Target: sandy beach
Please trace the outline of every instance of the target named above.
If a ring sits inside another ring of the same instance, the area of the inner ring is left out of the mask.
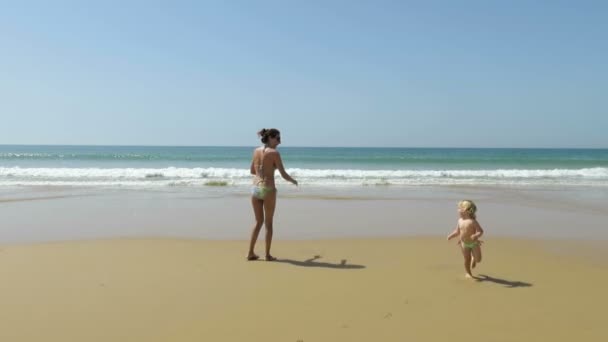
[[[608,334],[603,318],[608,282],[608,246],[604,224],[608,214],[596,196],[574,196],[566,192],[444,188],[440,189],[381,190],[330,195],[285,190],[280,199],[273,250],[278,262],[244,261],[252,218],[247,197],[241,194],[219,196],[189,192],[91,191],[80,189],[49,189],[3,193],[0,211],[4,219],[0,257],[1,341],[338,341],[463,341],[568,340],[603,341]],[[456,221],[455,201],[464,196],[479,199],[479,219],[486,230],[483,261],[474,272],[480,279],[466,281],[458,245],[444,240]],[[256,249],[263,252],[263,234]]]
[[[190,1],[180,2],[44,1],[14,2],[0,8],[1,48],[0,119],[0,342],[604,342],[608,341],[608,123],[606,43],[608,2],[376,1]]]
[[[464,280],[458,247],[441,239],[421,238],[277,241],[274,252],[281,259],[277,262],[245,262],[243,241],[220,241],[153,239],[129,239],[51,243],[3,247],[0,256],[0,294],[2,304],[0,339],[8,341],[244,341],[401,341],[410,339],[420,341],[464,341],[567,340],[602,341],[608,333],[603,313],[607,301],[608,270],[605,250],[600,245],[512,239],[491,239],[485,244],[484,260],[476,271],[480,281]],[[588,254],[580,256],[572,252],[584,247]]]

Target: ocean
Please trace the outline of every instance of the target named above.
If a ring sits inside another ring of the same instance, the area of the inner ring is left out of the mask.
[[[556,186],[563,187],[576,186],[601,188],[608,187],[608,149],[505,149],[483,148],[381,148],[279,147],[287,171],[302,185],[329,189],[339,187],[361,188],[366,187],[443,186],[461,185],[482,186],[531,187]],[[189,189],[222,188],[241,189],[252,184],[249,169],[253,147],[84,146],[60,146],[0,145],[0,188],[51,186],[142,189],[159,188]]]

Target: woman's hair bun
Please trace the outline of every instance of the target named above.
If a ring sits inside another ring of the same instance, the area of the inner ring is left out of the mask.
[[[280,134],[279,130],[275,128],[271,128],[269,129],[263,128],[258,132],[258,136],[261,138],[261,142],[265,144],[267,143],[269,138],[271,137],[275,137]]]

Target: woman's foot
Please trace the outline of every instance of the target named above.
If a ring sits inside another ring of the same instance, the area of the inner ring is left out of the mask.
[[[247,256],[247,260],[250,261],[258,260],[259,258],[259,256],[255,254],[252,253]]]
[[[265,260],[268,261],[273,261],[277,260],[277,258],[272,256],[273,255],[266,255]]]

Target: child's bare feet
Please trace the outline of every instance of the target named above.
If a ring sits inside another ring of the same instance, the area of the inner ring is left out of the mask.
[[[265,260],[268,261],[273,261],[277,260],[277,258],[272,256],[273,255],[266,255]]]
[[[259,256],[255,254],[250,254],[247,256],[247,260],[250,261],[258,260],[259,258]]]

